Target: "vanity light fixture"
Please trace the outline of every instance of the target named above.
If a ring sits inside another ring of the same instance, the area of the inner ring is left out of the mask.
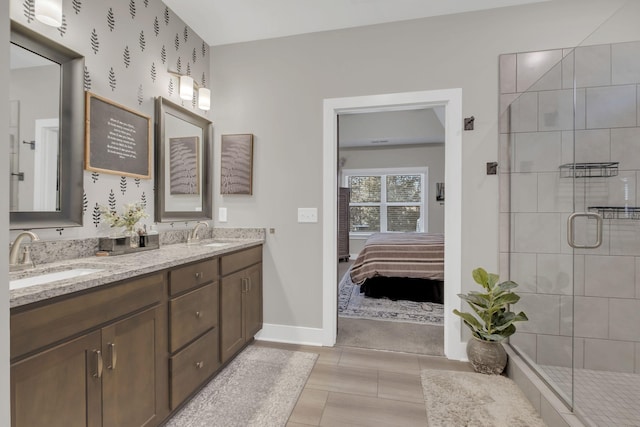
[[[168,70],[168,73],[178,78],[179,79],[178,90],[179,97],[183,100],[190,101],[194,98],[194,90],[197,90],[198,108],[204,111],[209,111],[211,104],[211,93],[210,89],[200,85],[190,76],[181,74],[174,71]]]
[[[59,28],[62,24],[62,4],[63,0],[36,0],[34,10],[36,19],[45,24],[50,26]]]
[[[198,107],[202,110],[206,111],[210,110],[210,106],[211,102],[210,97],[210,89],[204,87],[200,87],[198,90]]]
[[[189,76],[184,75],[179,77],[179,95],[181,99],[186,100],[192,100],[194,89],[193,91],[194,82],[193,78]]]

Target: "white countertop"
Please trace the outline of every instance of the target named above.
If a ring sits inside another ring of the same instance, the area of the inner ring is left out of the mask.
[[[195,244],[189,244],[181,243],[163,246],[158,249],[123,255],[100,257],[96,256],[56,262],[38,266],[34,269],[10,273],[9,280],[72,269],[97,269],[101,271],[73,278],[61,280],[10,290],[10,307],[12,308],[75,292],[80,291],[166,269],[188,263],[263,244],[264,239],[223,239],[229,244],[222,246],[205,246],[211,243],[221,242],[221,239],[205,240]]]

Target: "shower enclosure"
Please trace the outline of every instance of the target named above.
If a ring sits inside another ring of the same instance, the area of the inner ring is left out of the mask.
[[[509,343],[547,384],[587,426],[640,426],[640,231],[640,40],[640,36],[632,39],[624,26],[629,14],[640,18],[639,2],[629,2],[578,46],[538,51],[500,55],[500,150],[501,274],[520,284],[521,301],[517,308],[529,315],[530,321],[521,323]]]

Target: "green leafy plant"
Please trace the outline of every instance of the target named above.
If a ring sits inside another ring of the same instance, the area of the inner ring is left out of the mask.
[[[472,273],[475,282],[483,287],[484,292],[471,291],[466,294],[457,294],[460,298],[468,303],[476,315],[454,309],[453,313],[461,317],[463,321],[471,330],[474,337],[484,341],[501,341],[513,334],[517,330],[513,322],[529,320],[524,312],[516,313],[509,310],[509,306],[518,302],[521,298],[511,290],[519,285],[512,281],[506,281],[499,283],[499,275],[488,273],[483,268],[476,268]]]

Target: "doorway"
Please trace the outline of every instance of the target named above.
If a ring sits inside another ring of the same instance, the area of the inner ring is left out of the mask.
[[[425,238],[440,238],[444,232],[444,201],[436,198],[436,183],[444,183],[445,149],[445,111],[443,106],[429,108],[411,108],[407,110],[338,114],[338,179],[339,183],[338,216],[338,328],[336,345],[439,356],[443,355],[444,316],[441,295],[424,293],[428,290],[440,287],[442,283],[419,279],[415,269],[434,269],[436,264],[419,258],[432,254],[439,258],[439,265],[442,269],[442,249],[433,253],[422,246],[408,257],[417,257],[408,269],[392,279],[379,277],[369,278],[362,285],[351,280],[350,267],[355,261],[355,271],[364,268],[363,262],[376,252],[379,260],[381,247],[365,247],[383,236],[394,239],[394,243],[410,247]],[[401,269],[408,265],[406,255],[399,258],[395,249],[384,262],[394,269]],[[383,269],[382,264],[366,268]],[[413,275],[415,279],[402,279]]]
[[[335,283],[337,267],[337,242],[335,230],[337,229],[337,214],[336,210],[338,181],[337,174],[337,118],[339,114],[393,111],[443,106],[445,110],[445,159],[445,181],[447,185],[447,213],[445,219],[445,279],[448,284],[444,290],[444,309],[445,313],[444,340],[444,352],[446,357],[457,360],[465,360],[464,344],[461,339],[460,322],[455,319],[452,310],[460,307],[460,302],[456,295],[461,291],[461,155],[462,91],[457,88],[452,89],[363,96],[357,97],[324,99],[323,163],[323,229],[328,231],[323,234],[323,345],[332,346],[336,343],[337,329],[337,288]]]

